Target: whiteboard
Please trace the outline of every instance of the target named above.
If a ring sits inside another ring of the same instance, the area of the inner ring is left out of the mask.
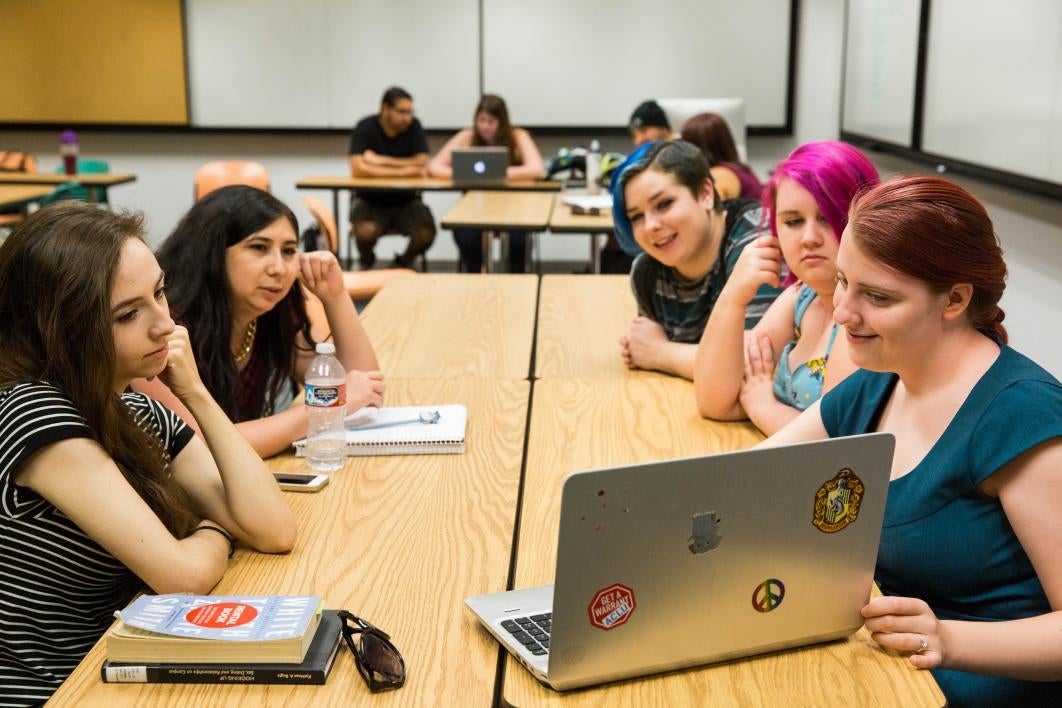
[[[912,148],[912,138],[921,0],[848,0],[843,98],[842,130]]]
[[[535,126],[625,126],[632,109],[645,99],[675,97],[744,97],[749,126],[785,126],[791,6],[789,0],[676,0],[654,3],[643,0],[483,0],[483,89],[504,96],[515,124]]]
[[[359,118],[378,111],[382,94],[391,85],[401,86],[412,94],[416,111],[424,125],[454,127],[468,125],[479,95],[479,25],[478,0],[298,0],[185,0],[191,122],[197,127],[350,128]]]
[[[977,3],[977,12],[971,12],[968,0],[933,0],[931,5],[925,91],[925,119],[922,148],[926,152],[1041,179],[1062,183],[1062,4],[1056,0],[1010,0],[1005,3]]]

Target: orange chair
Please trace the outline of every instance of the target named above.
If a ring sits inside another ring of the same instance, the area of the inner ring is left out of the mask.
[[[254,161],[212,161],[203,165],[196,171],[194,179],[194,195],[196,201],[220,187],[239,184],[255,187],[266,191],[270,191],[270,183],[268,171],[262,164]]]
[[[37,172],[37,160],[35,156],[27,152],[16,150],[5,150],[0,152],[0,172],[17,172],[30,174]],[[12,227],[21,222],[26,207],[11,208],[0,211],[0,230]]]
[[[416,273],[416,271],[406,268],[389,268],[358,271],[343,271],[343,278],[348,293],[354,301],[366,301],[370,299],[389,282],[397,277]],[[337,253],[338,235],[337,222],[329,209],[318,199],[306,196],[302,201],[311,213],[322,233],[327,237],[329,246],[333,253]]]

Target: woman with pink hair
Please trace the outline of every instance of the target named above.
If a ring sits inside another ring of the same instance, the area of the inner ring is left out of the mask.
[[[832,302],[837,276],[835,260],[851,201],[861,190],[878,184],[878,173],[866,155],[844,142],[826,141],[801,145],[779,164],[764,190],[762,200],[771,235],[758,238],[746,248],[714,307],[697,350],[694,371],[695,392],[700,415],[719,420],[749,419],[768,435],[778,430],[854,370],[842,338],[838,341]],[[788,286],[752,330],[744,331],[745,308],[762,284]]]

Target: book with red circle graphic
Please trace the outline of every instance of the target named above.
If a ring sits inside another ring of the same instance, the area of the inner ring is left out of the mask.
[[[323,602],[319,596],[200,596],[174,594],[170,595],[142,595],[117,614],[119,620],[107,634],[107,658],[113,661],[177,662],[196,663],[226,662],[297,663],[301,661],[317,627]]]

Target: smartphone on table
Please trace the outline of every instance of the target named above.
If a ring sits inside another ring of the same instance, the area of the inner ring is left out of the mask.
[[[301,492],[317,492],[329,483],[329,476],[321,474],[307,474],[279,472],[273,473],[281,490]]]

